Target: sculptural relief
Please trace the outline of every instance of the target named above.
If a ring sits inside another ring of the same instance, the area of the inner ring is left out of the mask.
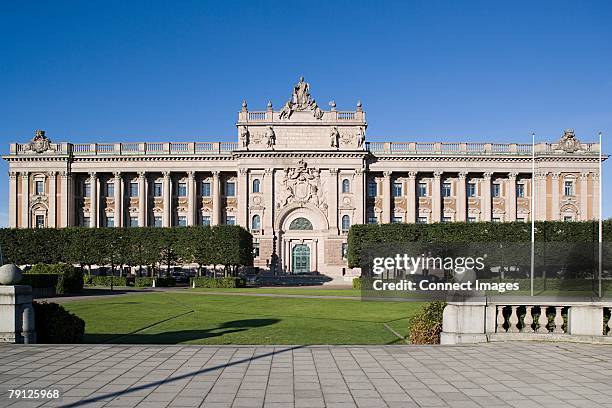
[[[39,153],[38,154],[49,151],[55,151],[51,147],[51,142],[49,138],[45,136],[45,130],[36,129],[34,138],[31,141],[23,146],[23,152]]]
[[[573,153],[577,151],[582,150],[581,142],[576,138],[575,133],[573,129],[568,129],[564,131],[564,134],[558,143],[558,148],[557,150],[562,152]]]
[[[299,82],[294,85],[290,100],[285,103],[279,114],[279,119],[289,119],[295,111],[296,112],[310,110],[313,112],[313,116],[317,119],[321,119],[323,116],[323,111],[318,106],[315,100],[311,98],[309,91],[310,85],[304,81],[304,77],[300,77]]]
[[[277,208],[282,208],[290,204],[298,204],[300,205],[311,204],[326,212],[327,208],[326,199],[319,169],[308,168],[306,162],[300,160],[297,167],[285,169],[283,177],[280,181],[279,196],[277,199]]]

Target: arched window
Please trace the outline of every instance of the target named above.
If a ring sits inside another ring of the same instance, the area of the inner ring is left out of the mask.
[[[258,215],[254,215],[252,218],[251,229],[254,231],[259,231],[261,227],[260,216]]]
[[[348,179],[344,179],[342,182],[342,193],[349,193],[350,191],[350,182]]]
[[[254,179],[252,183],[252,192],[255,193],[259,193],[260,191],[260,180],[258,179]]]
[[[308,219],[301,217],[294,219],[290,224],[289,229],[292,230],[313,230],[313,228],[312,224]]]
[[[342,231],[348,231],[350,227],[350,218],[348,215],[344,215],[343,217],[342,215],[342,221],[341,223],[342,227]]]

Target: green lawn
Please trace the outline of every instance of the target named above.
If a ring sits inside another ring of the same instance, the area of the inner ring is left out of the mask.
[[[349,288],[345,289],[325,289],[318,287],[288,288],[278,287],[258,288],[198,288],[190,289],[190,291],[197,292],[233,293],[244,293],[267,294],[297,295],[318,296],[336,296],[361,297],[361,290]]]
[[[86,342],[169,344],[183,343],[200,344],[399,344],[404,343],[383,326],[384,322],[403,335],[408,335],[408,319],[421,308],[422,303],[410,302],[365,302],[347,299],[315,299],[209,295],[193,292],[188,293],[159,292],[144,294],[136,294],[117,297],[67,302],[63,306],[86,321]]]

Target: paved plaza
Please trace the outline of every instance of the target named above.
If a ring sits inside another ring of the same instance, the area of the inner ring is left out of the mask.
[[[552,343],[491,343],[473,346],[210,346],[81,345],[69,346],[37,345],[30,346],[0,345],[0,377],[2,392],[0,406],[23,407],[35,406],[140,407],[305,407],[503,407],[612,407],[612,347],[580,344]],[[64,397],[59,401],[10,401],[5,390],[12,389],[61,389]]]

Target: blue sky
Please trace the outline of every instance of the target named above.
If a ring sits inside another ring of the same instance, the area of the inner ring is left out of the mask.
[[[49,1],[0,2],[0,153],[7,154],[10,141],[28,141],[36,128],[45,129],[52,140],[77,142],[142,141],[234,140],[236,115],[244,98],[252,109],[264,109],[269,98],[277,108],[289,97],[291,86],[301,74],[311,83],[311,92],[322,107],[333,98],[341,109],[352,109],[360,98],[368,115],[368,140],[380,140],[530,142],[530,133],[535,130],[539,141],[557,141],[565,128],[574,128],[582,141],[594,141],[600,129],[612,141],[612,1],[491,2],[443,1],[367,2],[351,1],[267,2]],[[4,161],[0,170],[0,225],[6,224],[8,178]],[[612,191],[604,174],[604,215],[612,216]]]

